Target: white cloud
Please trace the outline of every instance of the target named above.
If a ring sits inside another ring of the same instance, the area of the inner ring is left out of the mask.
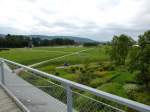
[[[110,40],[114,34],[118,34],[125,33],[135,37],[139,34],[146,30],[150,27],[149,22],[150,24],[150,9],[148,5],[150,2],[149,0],[0,0],[0,33],[14,33],[21,34],[19,33],[30,34],[34,34],[57,35],[67,35],[80,36],[92,38],[98,40]]]

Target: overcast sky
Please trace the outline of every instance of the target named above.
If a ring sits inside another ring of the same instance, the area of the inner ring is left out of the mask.
[[[7,33],[20,34],[32,34],[55,35],[68,35],[86,37],[96,40],[102,41],[111,40],[114,35],[118,35],[123,33],[133,37],[137,40],[137,36],[150,28],[150,0],[0,0],[0,33],[7,34]]]

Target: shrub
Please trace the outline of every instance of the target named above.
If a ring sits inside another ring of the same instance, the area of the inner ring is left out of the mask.
[[[115,70],[115,66],[109,63],[106,63],[102,65],[102,68],[106,71],[111,71]]]
[[[56,72],[55,75],[58,76],[61,74],[58,72]]]
[[[103,77],[107,75],[106,73],[108,72],[104,71],[97,71],[93,73],[95,74],[95,76],[99,77]]]
[[[90,86],[95,88],[101,85],[105,82],[105,80],[101,78],[97,78],[93,80],[92,80],[90,84]]]
[[[84,72],[86,73],[80,73],[79,77],[78,78],[78,82],[86,85],[89,85],[90,81],[94,78],[95,78],[95,75],[94,74],[89,72]]]
[[[77,66],[75,68],[78,70],[81,68]]]
[[[130,91],[137,90],[138,90],[138,88],[136,84],[126,84],[125,83],[124,88],[126,92],[126,93],[130,93]]]
[[[84,70],[82,69],[84,68],[80,67],[80,71]]]
[[[85,74],[83,73],[86,73],[86,71],[82,69],[81,72],[81,73]]]
[[[75,73],[76,71],[77,70],[73,67],[70,68],[72,73]]]
[[[105,70],[103,68],[99,68],[97,69],[101,72]]]

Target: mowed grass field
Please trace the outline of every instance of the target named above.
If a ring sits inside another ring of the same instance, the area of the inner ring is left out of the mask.
[[[63,63],[68,63],[69,65],[80,64],[87,64],[93,62],[101,62],[108,61],[109,59],[108,53],[107,55],[105,52],[105,48],[103,47],[85,48],[84,47],[81,49],[80,50],[86,49],[88,50],[80,53],[77,53],[73,55],[64,57],[56,60],[51,61],[40,66],[40,68],[42,67],[51,66],[49,65],[54,66],[62,66],[65,64]],[[66,51],[70,51],[66,49],[68,48],[66,48],[65,52]],[[76,52],[78,51],[75,51],[75,48],[74,51]],[[72,51],[71,49],[70,52]]]
[[[8,59],[22,64],[29,65],[43,61],[51,59],[62,56],[68,54],[86,49],[87,48],[79,47],[64,47],[60,48],[62,47],[57,48],[53,47],[43,47],[39,48],[31,48],[33,49],[27,48],[19,48],[11,49],[7,51],[0,51],[0,57]]]
[[[33,49],[27,48],[19,48],[11,49],[7,51],[0,51],[0,57],[8,59],[22,64],[29,65],[37,63],[43,61],[51,59],[62,56],[73,53],[82,51],[82,50],[88,50],[86,51],[80,53],[77,53],[73,55],[51,61],[41,66],[52,65],[60,66],[67,62],[69,64],[78,64],[85,63],[96,62],[100,60],[100,61],[104,61],[108,59],[108,55],[105,54],[105,51],[103,47],[102,48],[98,47],[93,48],[79,47],[37,47],[35,48],[31,48]],[[92,49],[90,50],[87,49]]]
[[[32,49],[36,50],[40,50],[53,51],[64,52],[73,53],[71,52],[76,52],[87,49],[86,47],[75,47],[67,46],[69,47],[63,46],[65,47],[61,47],[57,46],[59,47],[37,47]]]

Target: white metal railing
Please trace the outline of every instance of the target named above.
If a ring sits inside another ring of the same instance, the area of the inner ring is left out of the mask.
[[[72,88],[74,88],[84,91],[88,92],[99,97],[101,97],[110,101],[116,102],[117,103],[131,108],[138,111],[143,112],[150,112],[150,106],[140,103],[124,98],[118,96],[105,92],[89,87],[81,84],[70,81],[53,75],[40,71],[36,69],[34,69],[30,67],[20,64],[17,63],[6,59],[1,58],[0,63],[1,61],[1,68],[2,76],[1,81],[4,85],[5,83],[5,78],[4,67],[4,63],[6,62],[10,64],[12,64],[20,67],[33,73],[35,73],[41,76],[42,76],[52,79],[61,83],[66,86],[65,87],[67,92],[67,112],[71,112],[73,111],[72,102]]]

